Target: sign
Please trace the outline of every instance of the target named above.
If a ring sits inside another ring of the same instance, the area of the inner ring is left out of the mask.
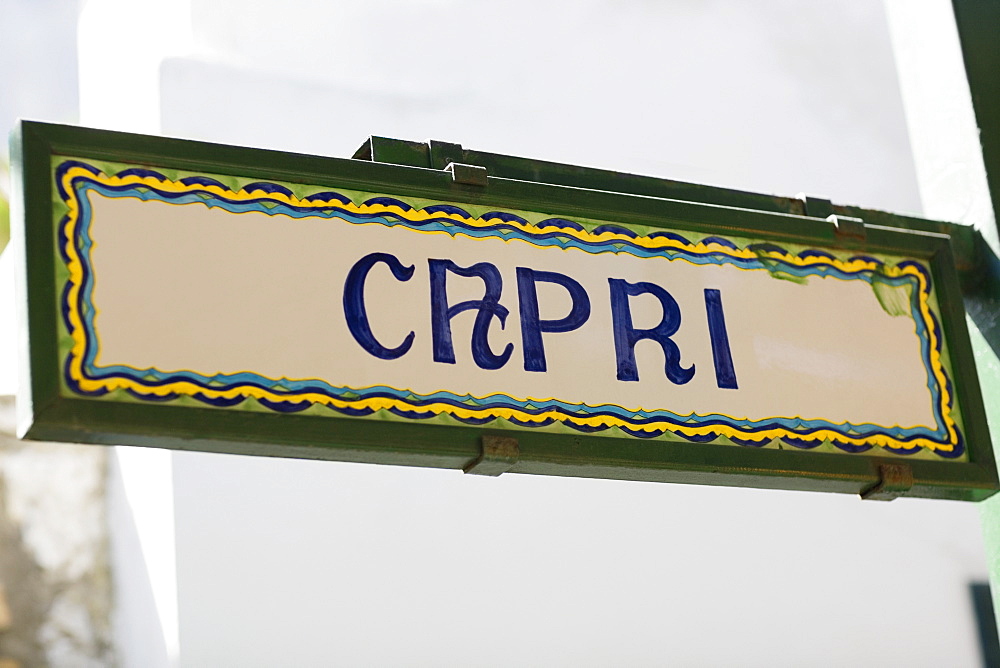
[[[463,468],[479,457],[481,436],[516,438],[510,471],[861,491],[900,469],[910,492],[928,496],[973,497],[995,484],[995,473],[980,456],[983,415],[974,381],[955,372],[969,348],[956,292],[947,237],[880,228],[846,240],[829,221],[493,179],[480,186],[457,183],[453,172],[288,155],[151,138],[138,151],[125,135],[25,123],[21,133],[32,396],[28,436]],[[945,480],[922,483],[922,470]]]

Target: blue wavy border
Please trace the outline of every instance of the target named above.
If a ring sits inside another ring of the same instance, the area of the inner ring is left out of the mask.
[[[831,264],[796,265],[771,255],[742,258],[706,246],[714,244],[727,249],[740,250],[731,240],[716,236],[703,239],[697,246],[676,232],[656,231],[646,238],[664,238],[686,245],[682,248],[648,248],[632,241],[639,236],[631,229],[605,224],[590,231],[594,235],[612,231],[615,238],[582,240],[565,232],[585,229],[577,222],[553,217],[531,226],[530,232],[511,223],[530,224],[524,219],[510,212],[492,211],[479,217],[494,224],[484,229],[447,217],[450,213],[474,220],[473,216],[456,205],[438,204],[423,208],[424,213],[443,215],[416,222],[391,211],[367,214],[344,210],[352,200],[334,191],[322,191],[300,199],[310,205],[298,207],[267,196],[276,192],[292,197],[292,191],[279,184],[260,182],[245,185],[240,192],[263,195],[249,200],[234,200],[207,190],[211,186],[230,191],[225,185],[207,176],[192,176],[178,181],[191,189],[183,193],[166,192],[146,183],[114,186],[96,181],[102,172],[93,165],[69,159],[58,166],[55,174],[60,196],[68,203],[72,197],[79,203],[79,221],[72,241],[82,262],[83,280],[77,304],[68,304],[70,283],[65,286],[61,307],[68,332],[73,329],[67,314],[75,305],[84,323],[86,345],[81,371],[90,381],[124,377],[153,389],[183,380],[216,392],[254,387],[290,397],[288,401],[256,400],[266,408],[279,412],[298,412],[311,407],[312,401],[293,401],[301,392],[318,393],[345,402],[381,397],[403,401],[417,410],[389,409],[394,415],[413,420],[436,418],[437,412],[418,409],[438,403],[469,409],[509,408],[531,416],[555,412],[565,417],[559,422],[586,434],[610,429],[578,422],[574,418],[612,417],[628,421],[638,429],[618,428],[638,438],[658,438],[670,430],[639,428],[663,423],[703,427],[726,426],[740,430],[747,438],[728,437],[733,443],[758,448],[772,439],[753,440],[753,435],[779,428],[802,437],[825,429],[856,438],[887,436],[906,444],[920,438],[950,444],[943,411],[951,409],[951,391],[946,406],[931,367],[931,340],[941,347],[940,329],[932,314],[931,333],[920,312],[921,299],[929,296],[932,278],[922,265],[905,260],[897,266],[914,266],[925,279],[922,285],[913,275],[889,277],[870,269],[847,271]],[[664,257],[699,264],[730,264],[746,270],[778,271],[795,277],[830,276],[845,280],[879,281],[893,286],[910,285],[910,309],[920,340],[937,427],[906,428],[777,417],[760,420],[741,420],[721,415],[678,415],[667,410],[632,411],[613,405],[572,404],[554,399],[543,401],[518,401],[501,393],[479,398],[442,391],[424,396],[385,386],[358,388],[335,386],[320,380],[272,379],[250,372],[209,376],[187,371],[169,372],[116,365],[96,367],[97,339],[94,327],[93,274],[90,264],[92,212],[87,194],[92,191],[108,197],[128,197],[181,204],[198,203],[236,213],[252,211],[295,218],[320,217],[355,224],[377,224],[480,238],[521,239],[539,247],[573,248],[590,253],[627,253],[641,258]],[[248,397],[216,398],[195,392],[194,399],[220,408],[240,405]],[[414,210],[408,203],[385,196],[367,199],[363,205],[395,206],[404,212]],[[148,169],[132,168],[115,174],[168,181],[164,175]],[[63,189],[63,176],[73,167],[83,168],[95,177],[75,176],[71,193]],[[966,448],[956,425],[958,441],[950,451],[934,450],[942,458],[959,458]],[[374,409],[325,405],[333,411],[350,416],[371,415]],[[865,452],[875,446],[832,440],[834,446],[846,452]],[[822,444],[789,436],[780,440],[791,447],[810,450]],[[60,251],[65,262],[70,261],[62,244],[69,242],[67,215],[59,224]],[[809,249],[798,254],[799,259],[834,260],[834,256],[822,250]],[[70,376],[67,358],[65,378],[72,391],[96,397],[108,391],[87,392]],[[789,253],[773,243],[746,246],[755,253]],[[482,426],[500,418],[490,416],[467,418],[449,414],[458,421]],[[547,426],[555,421],[550,417],[534,422],[508,418],[508,422],[525,427]],[[896,454],[912,454],[924,448],[917,446],[881,446]],[[712,442],[720,435],[688,435],[670,432],[692,442]],[[132,393],[142,400],[171,401],[177,396]],[[856,256],[849,260],[859,259],[883,265],[872,257]],[[950,378],[943,374],[950,391]]]

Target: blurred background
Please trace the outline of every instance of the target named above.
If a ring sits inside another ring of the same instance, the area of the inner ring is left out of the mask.
[[[17,333],[11,252],[0,254],[0,666],[277,666],[382,665],[708,666],[983,665],[971,586],[988,578],[978,514],[974,504],[915,500],[875,503],[848,496],[510,475],[489,479],[447,471],[17,441],[13,436]],[[887,0],[687,0],[469,1],[451,0],[181,0],[170,2],[107,0],[0,0],[0,131],[6,135],[20,117],[348,158],[369,135],[460,143],[468,148],[789,196],[802,192],[836,202],[961,221],[984,215],[971,194],[950,209],[926,193],[967,174],[927,175],[919,153],[930,151],[919,105],[954,82],[957,44],[948,2]],[[7,193],[7,148],[0,148],[0,192]],[[922,69],[922,59],[936,58],[941,71]],[[9,229],[0,222],[0,247]]]

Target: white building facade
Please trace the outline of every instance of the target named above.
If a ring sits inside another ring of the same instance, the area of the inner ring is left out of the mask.
[[[36,645],[52,665],[75,665],[71,657],[126,666],[527,665],[848,665],[976,666],[981,662],[969,584],[988,577],[976,505],[906,499],[886,504],[833,495],[506,475],[494,480],[447,471],[91,446],[61,446],[91,467],[62,484],[54,464],[12,485],[15,456],[45,456],[44,446],[20,446],[6,439],[0,447],[0,491],[19,546],[50,580],[57,576],[29,539],[34,520],[10,510],[56,485],[77,490],[62,506],[86,510],[49,530],[64,539],[75,522],[88,526],[84,577],[98,583],[83,624],[95,641],[75,654],[58,654],[44,637]],[[252,3],[224,0],[137,4],[114,0],[88,0],[80,15],[74,61],[79,63],[79,119],[85,125],[347,158],[370,135],[458,142],[469,148],[782,195],[806,193],[842,203],[968,222],[992,215],[972,193],[964,210],[928,207],[926,162],[911,151],[927,151],[913,69],[916,31],[954,55],[953,24],[918,19],[949,4],[935,0],[915,9],[902,2],[671,2],[482,3],[451,0]],[[39,629],[57,607],[39,611]]]

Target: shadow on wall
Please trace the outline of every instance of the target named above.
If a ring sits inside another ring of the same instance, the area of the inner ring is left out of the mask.
[[[981,652],[984,666],[988,668],[1000,665],[1000,641],[989,582],[971,582],[969,587],[979,634]]]

